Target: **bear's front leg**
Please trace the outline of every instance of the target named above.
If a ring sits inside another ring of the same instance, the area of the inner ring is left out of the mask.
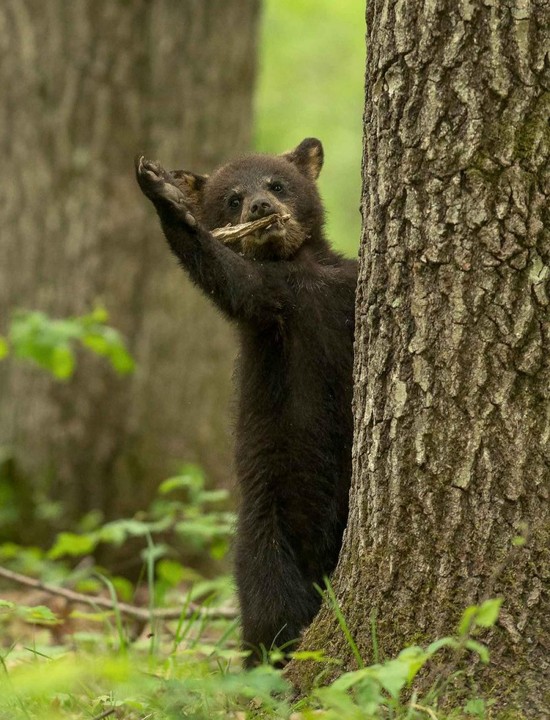
[[[162,221],[170,219],[179,221],[190,228],[196,227],[197,221],[189,209],[185,196],[181,189],[174,184],[172,176],[159,163],[146,159],[143,155],[138,155],[135,160],[136,177],[141,190],[154,204]]]

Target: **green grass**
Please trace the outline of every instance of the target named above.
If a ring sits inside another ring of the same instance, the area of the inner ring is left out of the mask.
[[[0,652],[0,717],[12,720],[80,720],[112,716],[127,719],[171,720],[177,718],[208,720],[215,718],[276,718],[340,720],[417,720],[428,717],[442,720],[499,717],[491,714],[491,704],[476,696],[443,713],[438,710],[438,693],[429,693],[423,698],[408,690],[418,671],[441,650],[466,642],[459,635],[443,639],[426,648],[412,647],[402,651],[396,659],[343,674],[329,686],[313,688],[309,697],[296,699],[283,673],[267,664],[247,673],[239,667],[243,653],[238,650],[237,623],[228,620],[210,619],[195,613],[184,619],[186,605],[182,603],[182,619],[157,627],[158,637],[152,644],[147,625],[133,642],[121,642],[119,628],[113,614],[90,615],[86,621],[88,627],[68,635],[64,644],[51,644],[51,617],[41,625],[36,617],[20,630],[21,638],[13,640]],[[22,608],[4,604],[0,609],[0,620],[8,637],[17,630],[8,628]],[[338,662],[320,653],[297,653],[298,660],[318,662],[320,675],[327,662]],[[446,662],[446,681],[452,680],[458,666],[450,671]],[[85,615],[79,613],[79,623],[85,622]]]
[[[207,579],[173,559],[172,545],[181,530],[189,540],[189,518],[196,533],[195,542],[212,561],[220,546],[216,540],[229,538],[226,516],[214,507],[220,496],[204,489],[204,478],[195,466],[186,466],[181,474],[163,483],[151,508],[137,519],[120,520],[77,534],[61,534],[51,552],[35,555],[32,569],[45,579],[55,577],[66,588],[95,593],[89,604],[73,601],[65,603],[45,592],[10,589],[11,599],[0,600],[0,719],[15,720],[83,720],[109,717],[141,720],[277,718],[339,720],[420,720],[427,717],[443,720],[499,718],[490,714],[491,704],[473,695],[445,714],[437,709],[473,655],[485,665],[489,660],[488,650],[479,640],[478,631],[493,626],[499,614],[500,599],[467,608],[455,633],[424,647],[410,646],[393,658],[366,667],[329,582],[324,595],[356,659],[358,669],[343,673],[327,687],[319,680],[342,661],[323,650],[295,652],[295,661],[313,663],[318,680],[307,697],[296,698],[283,673],[268,664],[282,657],[276,647],[267,656],[267,663],[249,673],[242,670],[238,619],[227,609],[236,606],[231,580],[224,576]],[[143,581],[139,588],[94,567],[73,569],[64,558],[88,557],[89,546],[77,538],[114,544],[142,542]],[[432,686],[422,697],[413,692],[414,679],[426,664],[440,669]],[[18,554],[11,545],[0,547],[0,563],[24,572],[25,548]],[[165,606],[176,610],[166,620],[159,616]],[[170,522],[158,525],[158,512],[167,513]],[[138,603],[141,615],[129,613]]]

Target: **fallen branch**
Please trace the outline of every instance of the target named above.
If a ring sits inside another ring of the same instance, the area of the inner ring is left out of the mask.
[[[229,225],[225,227],[212,230],[211,233],[214,237],[224,243],[231,243],[250,235],[259,230],[267,228],[274,224],[284,224],[289,220],[290,215],[284,215],[272,214],[253,221],[235,225]]]
[[[87,595],[78,592],[44,583],[36,579],[9,570],[0,566],[0,576],[13,582],[57,596],[62,597],[73,603],[87,604],[95,608],[101,608],[112,611],[116,608],[123,614],[129,617],[145,622],[152,619],[165,621],[178,619],[182,617],[182,608],[147,609],[135,606],[122,602],[114,602],[107,598]],[[233,609],[214,609],[206,608],[191,602],[185,610],[184,617],[189,618],[196,614],[201,617],[205,617],[213,619],[234,619],[238,613]]]
[[[116,709],[115,708],[111,708],[111,709],[106,710],[99,715],[94,718],[93,720],[103,720],[109,716],[115,713]]]

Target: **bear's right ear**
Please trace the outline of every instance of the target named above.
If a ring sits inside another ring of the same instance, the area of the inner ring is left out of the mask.
[[[208,177],[208,175],[200,175],[184,170],[174,170],[169,172],[174,179],[174,184],[183,192],[185,196],[194,207],[199,207],[203,188]]]

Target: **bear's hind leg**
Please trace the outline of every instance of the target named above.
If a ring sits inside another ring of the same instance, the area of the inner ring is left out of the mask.
[[[280,649],[286,654],[296,648],[301,632],[311,621],[319,608],[321,597],[310,582],[304,578],[290,551],[286,552],[272,541],[268,552],[260,552],[257,545],[253,550],[242,545],[237,549],[236,576],[241,609],[243,649],[253,651],[244,663],[246,667],[252,667],[261,663],[271,650]]]

